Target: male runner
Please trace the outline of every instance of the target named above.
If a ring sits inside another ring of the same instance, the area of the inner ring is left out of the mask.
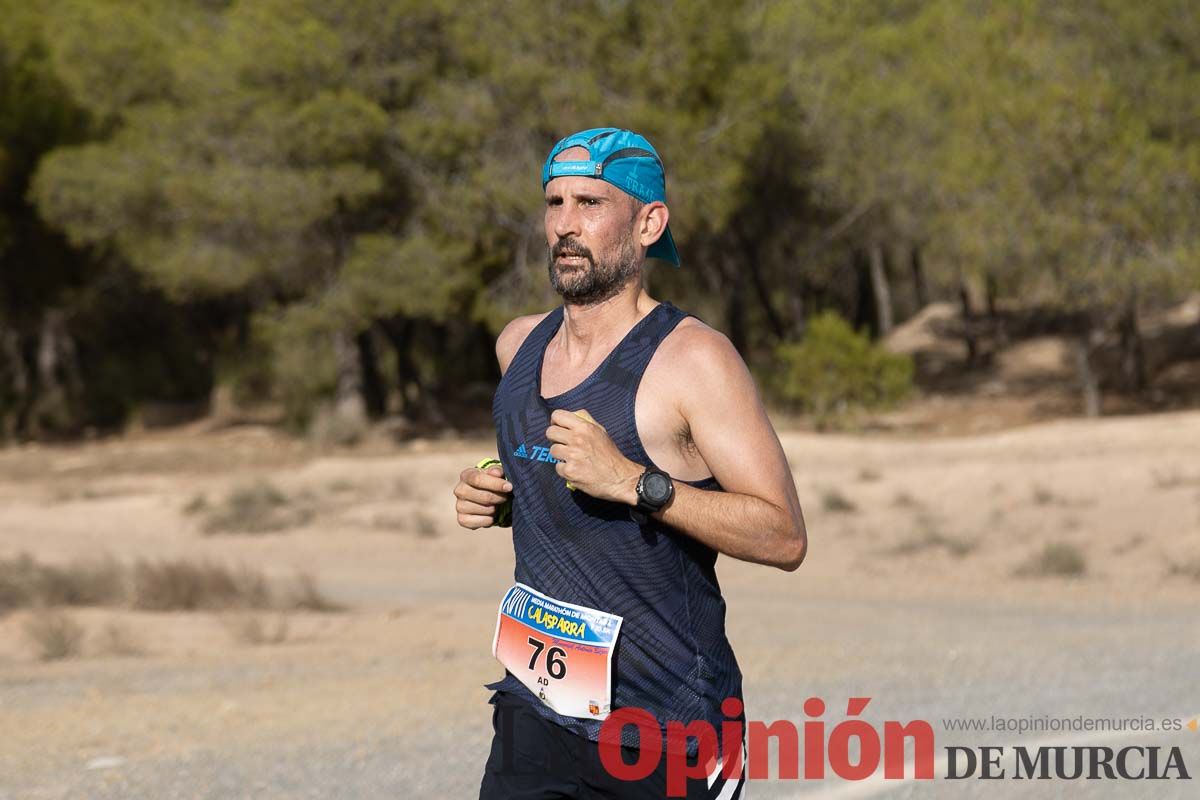
[[[481,798],[665,797],[665,757],[646,779],[633,783],[616,779],[602,766],[597,743],[602,720],[621,707],[645,709],[665,728],[668,721],[706,720],[720,732],[723,699],[741,697],[741,675],[724,631],[725,607],[713,566],[718,553],[791,571],[802,563],[807,549],[806,531],[791,470],[744,362],[726,337],[667,302],[654,301],[642,288],[642,263],[648,256],[679,264],[670,230],[662,162],[648,140],[630,131],[604,127],[570,135],[554,146],[542,170],[550,279],[564,303],[550,312],[516,318],[499,334],[496,349],[503,377],[493,400],[500,464],[464,470],[454,491],[459,525],[474,529],[493,525],[510,497],[517,584],[504,598],[494,648],[506,668],[505,678],[491,685],[495,734],[481,787]],[[687,782],[688,797],[739,798],[744,772],[723,775],[718,761],[704,776]],[[625,726],[620,743],[631,748],[642,746],[637,727]],[[634,764],[639,754],[631,749],[624,760]]]

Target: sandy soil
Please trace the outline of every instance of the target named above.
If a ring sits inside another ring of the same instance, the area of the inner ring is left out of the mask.
[[[261,428],[197,435],[148,435],[66,448],[28,447],[0,452],[0,559],[25,552],[48,564],[107,554],[119,559],[180,557],[254,566],[280,582],[307,571],[347,612],[289,614],[284,642],[254,646],[236,636],[238,614],[76,609],[69,613],[89,631],[81,657],[44,663],[23,628],[30,610],[0,616],[0,797],[470,797],[491,736],[484,684],[499,672],[488,651],[497,601],[512,577],[511,543],[503,530],[468,532],[455,527],[451,493],[458,471],[494,449],[487,440],[440,440],[325,454]],[[718,568],[729,605],[729,632],[742,665],[752,717],[800,719],[803,698],[818,693],[835,706],[851,695],[874,696],[879,720],[970,714],[1200,712],[1195,675],[1200,649],[1196,617],[1200,596],[1200,412],[1154,416],[1054,422],[969,437],[930,438],[786,433],[782,436],[804,503],[811,544],[808,562],[794,575],[723,559]],[[205,534],[197,500],[218,508],[230,491],[266,479],[310,517],[300,526],[269,534]],[[1087,560],[1082,577],[1020,577],[1050,543],[1069,545]],[[99,632],[114,621],[145,651],[141,656],[105,655]],[[753,797],[784,797],[831,788],[769,781]],[[1200,772],[1200,734],[1185,735],[1192,773]],[[1159,784],[1149,796],[1189,796]],[[1136,796],[1100,786],[1102,796]]]

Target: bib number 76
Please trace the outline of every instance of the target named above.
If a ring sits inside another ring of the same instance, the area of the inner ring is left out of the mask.
[[[527,667],[531,670],[535,670],[538,658],[546,650],[546,670],[550,677],[559,681],[567,675],[566,653],[561,647],[552,647],[547,650],[545,643],[531,636],[527,642],[534,648]]]

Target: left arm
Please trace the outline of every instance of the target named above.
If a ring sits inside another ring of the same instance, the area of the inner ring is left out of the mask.
[[[792,571],[799,567],[807,552],[807,534],[795,485],[784,451],[765,411],[749,371],[728,338],[706,327],[694,326],[676,331],[680,339],[674,343],[679,357],[667,359],[680,391],[679,410],[703,459],[725,492],[705,491],[674,480],[675,498],[653,517],[727,555]],[[556,465],[558,473],[586,494],[633,506],[637,503],[635,484],[645,468],[622,455],[601,426],[563,410],[554,411],[547,435],[553,443],[550,454],[565,461]]]

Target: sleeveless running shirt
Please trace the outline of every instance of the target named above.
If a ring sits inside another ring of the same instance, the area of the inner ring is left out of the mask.
[[[652,467],[635,425],[635,399],[640,380],[658,345],[688,314],[662,301],[637,323],[589,377],[565,393],[547,398],[541,395],[541,371],[546,346],[563,322],[561,305],[545,317],[526,338],[498,386],[493,405],[499,456],[513,489],[512,535],[515,553],[515,579],[555,599],[623,616],[613,666],[613,709],[638,706],[656,716],[660,723],[705,719],[720,731],[722,699],[741,696],[741,674],[725,633],[725,606],[714,569],[717,551],[651,518],[644,526],[631,520],[627,506],[568,490],[556,470],[545,434],[552,410],[587,410],[606,430],[620,451],[633,462]],[[543,717],[592,740],[598,740],[601,722],[559,715],[539,700],[508,671],[503,679],[486,687],[525,698]],[[712,477],[699,481],[682,481],[700,489],[721,490]],[[624,744],[637,744],[636,728],[625,727]]]

